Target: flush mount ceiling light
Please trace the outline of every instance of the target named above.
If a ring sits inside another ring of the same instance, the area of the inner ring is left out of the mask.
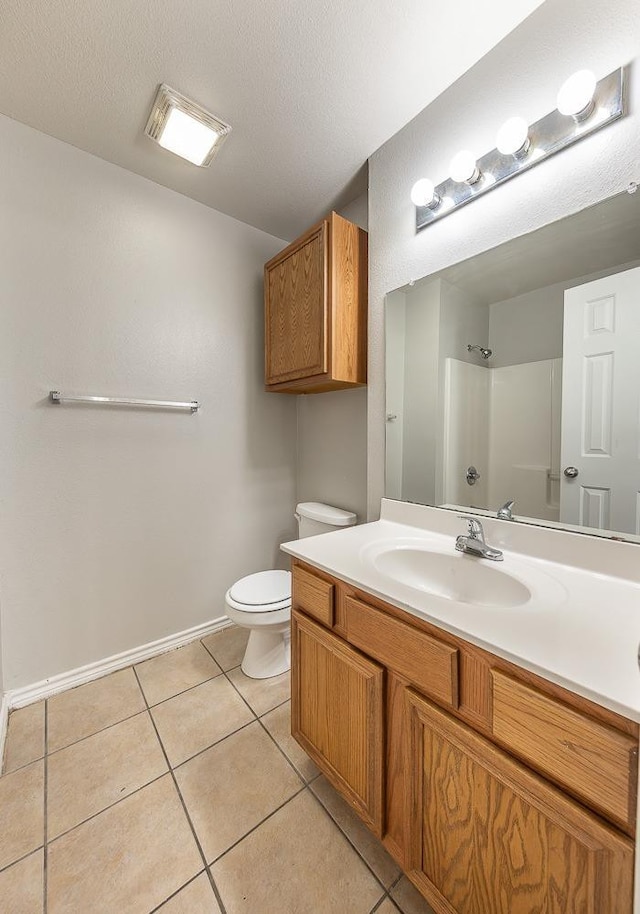
[[[598,81],[590,71],[579,71],[566,81],[557,95],[557,108],[530,125],[521,117],[511,118],[502,125],[496,138],[496,148],[477,159],[468,151],[458,153],[451,162],[449,177],[436,186],[425,178],[420,180],[412,187],[411,198],[416,208],[416,232],[422,229],[523,171],[532,167],[551,155],[569,146],[624,115],[624,69],[619,68]]]
[[[232,128],[227,124],[197,104],[163,83],[159,88],[145,130],[146,135],[168,150],[198,166],[208,166]]]

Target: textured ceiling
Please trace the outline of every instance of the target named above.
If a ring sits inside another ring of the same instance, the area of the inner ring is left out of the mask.
[[[490,0],[478,15],[478,0],[439,3],[422,0],[324,0],[180,0],[3,0],[0,21],[0,112],[285,239],[293,238],[330,208],[345,203],[367,188],[364,166],[368,156],[478,60],[540,4],[542,0]],[[143,131],[156,88],[164,81],[231,124],[234,130],[209,169],[199,169],[175,157],[144,137]]]

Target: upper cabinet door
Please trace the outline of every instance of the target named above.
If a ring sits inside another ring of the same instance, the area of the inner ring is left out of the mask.
[[[266,383],[271,384],[324,374],[328,371],[327,336],[327,277],[326,273],[328,236],[326,223],[324,221],[317,229],[269,263],[265,269],[266,339],[265,343]]]
[[[265,384],[267,390],[288,393],[313,393],[365,385],[366,380],[367,298],[367,234],[356,225],[332,212],[328,217],[284,250],[265,265]]]

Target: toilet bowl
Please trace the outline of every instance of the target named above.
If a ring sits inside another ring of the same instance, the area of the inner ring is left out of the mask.
[[[260,679],[279,675],[290,668],[290,620],[291,598],[291,573],[287,571],[270,570],[249,575],[236,582],[227,592],[225,598],[228,618],[238,626],[250,629],[250,634],[242,664],[242,670],[248,677]]]
[[[237,625],[251,630],[241,667],[246,676],[258,679],[268,678],[286,672],[290,666],[291,573],[287,571],[270,570],[254,573],[240,579],[231,586],[225,596],[228,618]],[[309,502],[297,504],[295,515],[299,525],[299,538],[323,533],[355,524],[358,517],[351,512],[319,503]]]

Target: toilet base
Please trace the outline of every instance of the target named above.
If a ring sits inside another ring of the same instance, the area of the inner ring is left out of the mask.
[[[270,632],[255,629],[251,630],[244,657],[241,664],[242,671],[250,678],[261,679],[273,677],[289,671],[291,663],[290,640],[290,629],[284,631]]]

